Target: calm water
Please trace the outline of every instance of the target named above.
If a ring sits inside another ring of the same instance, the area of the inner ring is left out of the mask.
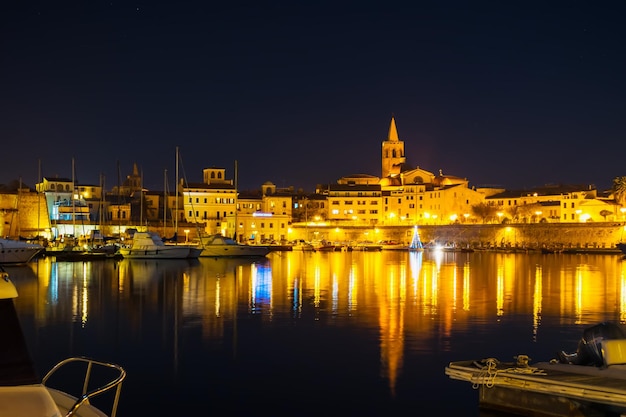
[[[574,350],[584,328],[603,320],[626,322],[626,263],[620,256],[477,253],[414,254],[387,251],[340,253],[273,253],[264,261],[202,259],[198,261],[153,261],[133,260],[68,263],[43,259],[25,266],[7,268],[20,293],[16,305],[33,358],[41,375],[60,359],[73,355],[85,355],[122,364],[128,372],[117,416],[199,415],[249,416],[253,415],[284,416],[342,415],[349,416],[434,415],[479,416],[477,392],[464,382],[448,380],[443,371],[448,361],[492,357],[508,361],[518,354],[527,354],[534,360],[548,360],[560,349]]]

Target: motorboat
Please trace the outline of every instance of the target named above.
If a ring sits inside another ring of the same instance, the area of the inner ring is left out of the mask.
[[[207,236],[200,236],[200,246],[202,250],[199,257],[265,257],[271,250],[270,246],[260,245],[251,245],[241,244],[230,238],[228,238],[220,234],[215,234]]]
[[[13,301],[18,295],[14,285],[5,271],[0,270],[0,331],[3,340],[2,349],[3,354],[0,358],[0,415],[15,417],[70,417],[115,417],[117,410],[123,382],[126,376],[125,370],[118,365],[83,357],[71,357],[63,360],[53,367],[40,381],[29,353]],[[93,398],[108,392],[113,396],[110,415],[93,404]],[[61,384],[66,385],[71,381],[69,375],[81,377],[77,382],[80,392],[69,392],[59,388]],[[105,376],[101,386],[93,387],[95,381]]]
[[[18,240],[8,239],[0,239],[0,264],[18,264],[27,263],[30,261],[44,250],[43,246]]]
[[[118,252],[123,258],[140,259],[181,259],[192,258],[197,252],[192,253],[190,245],[166,245],[158,234],[153,232],[147,232],[135,232],[132,238],[131,244],[119,248]]]
[[[546,361],[533,363],[527,355],[518,355],[513,357],[514,361],[502,362],[495,358],[450,362],[444,372],[452,379],[468,382],[479,391],[479,406],[480,410],[510,413],[522,416],[567,416],[580,415],[593,416],[626,415],[626,336],[620,325],[606,321],[586,329],[575,353],[569,354],[562,351],[557,353],[557,357]]]
[[[352,246],[352,250],[355,251],[381,251],[383,247],[382,244],[378,244],[370,241],[360,241],[353,245]]]
[[[406,251],[410,249],[410,247],[401,242],[394,240],[382,240],[377,242],[377,244],[381,245],[382,250],[399,250]]]
[[[292,244],[292,251],[307,251],[314,252],[316,249],[314,245],[313,244],[302,239],[299,239]]]

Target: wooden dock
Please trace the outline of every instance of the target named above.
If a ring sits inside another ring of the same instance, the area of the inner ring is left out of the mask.
[[[501,411],[527,416],[587,416],[626,416],[626,365],[611,365],[607,367],[584,366],[544,362],[531,364],[523,363],[503,363],[493,359],[488,360],[451,362],[445,369],[446,375],[453,379],[469,382],[479,391],[479,405],[481,409]]]

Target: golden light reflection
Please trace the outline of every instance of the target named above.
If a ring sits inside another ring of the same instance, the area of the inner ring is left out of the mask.
[[[291,253],[272,254],[263,261],[201,259],[195,265],[187,262],[146,262],[56,263],[46,259],[24,269],[31,275],[16,280],[20,297],[15,301],[22,314],[32,316],[37,327],[63,320],[90,324],[116,316],[130,338],[141,338],[154,326],[146,324],[152,320],[161,320],[157,339],[169,348],[177,338],[197,327],[201,327],[202,343],[219,344],[236,333],[238,321],[255,314],[262,321],[288,320],[292,323],[322,320],[338,327],[375,329],[380,345],[380,371],[394,393],[407,355],[416,350],[448,349],[444,343],[455,330],[474,328],[479,323],[493,323],[506,315],[524,316],[533,323],[533,337],[540,335],[542,325],[547,319],[586,325],[609,318],[626,323],[626,262],[612,256],[554,256],[522,254],[483,253],[477,254],[384,251],[369,253],[365,252]]]
[[[575,298],[576,302],[575,304],[576,324],[582,324],[583,300],[583,294],[584,272],[584,265],[576,267],[575,288],[575,292],[576,296]]]
[[[535,270],[534,292],[533,299],[533,339],[536,340],[539,326],[541,322],[542,300],[542,288],[543,272],[541,266],[537,266]]]
[[[215,304],[214,302],[215,317],[220,317],[221,315],[221,281],[218,277],[216,280],[215,287]]]
[[[620,272],[619,289],[620,287],[619,296],[619,322],[622,324],[626,324],[626,275],[625,270],[626,266],[626,262],[623,262]]]
[[[504,268],[502,264],[498,264],[497,268],[496,287],[496,309],[498,317],[502,316],[504,312]]]
[[[470,274],[471,270],[470,263],[466,262],[463,266],[463,309],[465,312],[469,312],[471,303],[470,296],[471,283]]]
[[[351,313],[357,310],[358,304],[358,283],[356,275],[356,265],[352,264],[349,271],[348,278],[348,311]]]
[[[315,268],[314,275],[314,305],[315,309],[320,307],[321,295],[321,274],[319,266]]]

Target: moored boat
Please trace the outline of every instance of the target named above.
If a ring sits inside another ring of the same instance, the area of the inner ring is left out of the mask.
[[[546,361],[533,363],[527,355],[516,355],[513,362],[501,362],[495,358],[491,358],[450,362],[444,372],[452,379],[471,383],[473,387],[479,390],[479,409],[484,410],[511,413],[522,416],[570,416],[579,415],[592,416],[626,415],[626,336],[619,325],[611,323],[601,323],[585,330],[576,353],[570,355],[560,351],[557,357]]]
[[[43,246],[37,244],[29,243],[17,240],[7,239],[0,239],[0,264],[19,264],[26,263],[30,261],[44,250]]]
[[[192,257],[191,248],[186,245],[166,245],[157,233],[151,232],[135,232],[130,245],[121,247],[118,252],[123,258],[144,259],[183,259]]]
[[[260,245],[247,245],[238,243],[234,240],[218,234],[213,235],[200,237],[200,245],[201,249],[200,257],[262,257],[267,255],[271,250],[270,246]]]
[[[353,251],[381,251],[382,249],[382,245],[369,241],[360,241],[355,244],[351,246]]]
[[[302,239],[299,239],[292,244],[292,251],[303,251],[314,252],[315,248],[313,244]]]
[[[15,417],[61,416],[92,417],[107,417],[104,411],[93,405],[93,398],[109,391],[113,396],[110,416],[115,417],[119,401],[122,385],[126,375],[125,369],[117,365],[83,357],[71,357],[59,362],[40,381],[29,353],[13,301],[18,295],[15,287],[4,270],[0,270],[0,324],[0,332],[3,341],[0,362],[0,415]],[[62,383],[65,387],[75,375],[81,375],[78,387],[82,387],[82,392],[69,392],[58,388]],[[107,379],[98,387],[93,387],[93,380],[100,380],[105,374]]]

